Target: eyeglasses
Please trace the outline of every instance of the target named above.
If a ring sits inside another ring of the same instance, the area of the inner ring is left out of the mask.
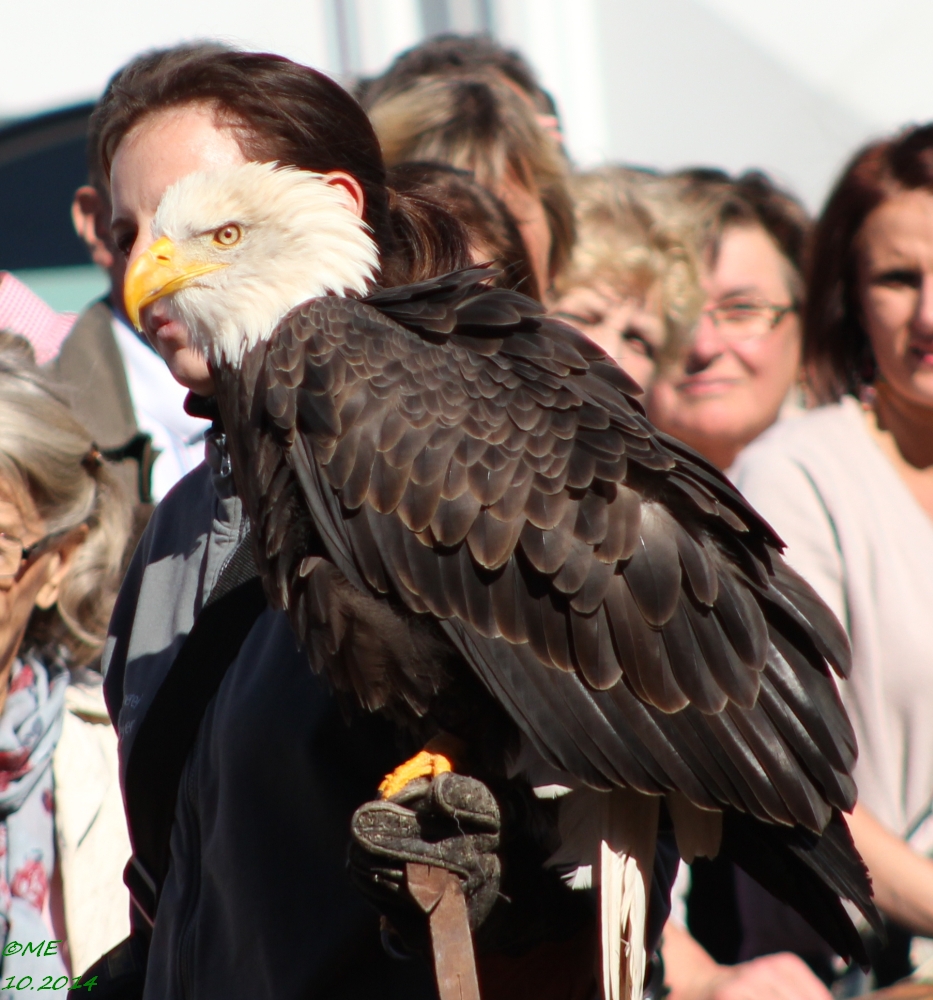
[[[51,548],[55,542],[67,535],[72,529],[68,529],[51,533],[42,538],[30,546],[26,547],[21,540],[0,531],[0,581],[14,579],[18,576],[23,565]]]
[[[742,300],[722,303],[702,310],[702,315],[707,315],[724,338],[733,341],[748,341],[762,337],[774,329],[789,314],[797,311],[798,307],[796,303],[781,305],[765,302],[759,302]]]

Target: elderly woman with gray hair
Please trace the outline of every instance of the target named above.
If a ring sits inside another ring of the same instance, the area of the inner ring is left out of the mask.
[[[3,939],[0,996],[41,988],[61,989],[89,963],[128,932],[128,898],[120,874],[129,851],[116,772],[116,742],[103,702],[100,675],[92,667],[100,651],[119,578],[130,525],[130,507],[111,480],[91,439],[37,368],[26,341],[0,332],[0,600],[0,933]]]

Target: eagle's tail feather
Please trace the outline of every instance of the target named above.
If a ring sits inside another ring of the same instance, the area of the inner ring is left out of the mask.
[[[614,851],[604,839],[600,846],[600,919],[602,990],[604,1000],[640,1000],[643,988],[646,960],[644,941],[646,917],[646,894],[638,860],[622,851]]]
[[[539,790],[543,797],[554,797],[557,787],[562,791],[559,817],[560,847],[546,863],[563,871],[565,880],[573,888],[599,887],[601,989],[603,1000],[641,1000],[647,958],[645,947],[647,908],[653,874],[659,815],[660,798],[619,787],[607,792],[584,788],[575,790],[550,784]]]

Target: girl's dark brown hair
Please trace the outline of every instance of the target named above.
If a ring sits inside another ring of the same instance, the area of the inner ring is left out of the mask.
[[[364,216],[381,250],[382,284],[394,285],[417,281],[470,264],[466,231],[438,207],[410,206],[403,195],[394,195],[387,189],[385,169],[378,140],[362,108],[348,93],[323,74],[279,56],[230,50],[218,46],[200,45],[150,52],[132,61],[111,80],[92,117],[91,132],[97,136],[99,160],[104,177],[109,178],[113,156],[120,142],[140,120],[160,110],[196,103],[216,107],[221,122],[234,130],[245,156],[262,161],[273,161],[316,172],[345,171],[357,179],[365,196]]]
[[[876,363],[862,319],[858,285],[858,236],[868,215],[888,199],[906,191],[926,189],[933,193],[933,124],[910,128],[891,138],[868,145],[855,155],[835,186],[816,225],[811,256],[808,302],[804,317],[804,356],[818,395],[825,400],[837,400],[846,393],[858,394],[863,387],[872,383],[876,376]]]
[[[471,173],[448,165],[430,162],[403,163],[390,169],[388,173],[390,188],[406,195],[414,202],[425,202],[442,207],[465,226],[472,247],[485,262],[492,262],[500,271],[491,283],[497,286],[515,289],[540,301],[539,288],[520,232],[508,208],[493,194],[477,182]]]

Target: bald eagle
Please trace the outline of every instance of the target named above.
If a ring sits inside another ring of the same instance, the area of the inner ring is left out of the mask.
[[[389,780],[388,793],[415,776],[455,767],[529,781],[539,795],[559,797],[562,845],[552,860],[573,884],[600,886],[603,987],[606,997],[641,996],[645,902],[660,808],[670,814],[683,858],[724,851],[776,896],[798,909],[842,956],[866,957],[840,896],[876,920],[868,879],[841,814],[854,805],[855,739],[830,671],[845,677],[851,660],[844,631],[811,588],[782,561],[780,540],[716,469],[646,420],[633,383],[600,349],[517,292],[488,288],[482,267],[403,287],[377,290],[378,252],[368,230],[324,177],[304,171],[251,162],[229,170],[188,176],[166,191],[152,224],[156,240],[129,269],[124,290],[131,319],[160,298],[210,363],[237,488],[255,532],[258,562],[271,602],[287,612],[315,667],[361,706],[416,728],[426,741],[441,733],[456,739],[454,753],[425,752]]]

